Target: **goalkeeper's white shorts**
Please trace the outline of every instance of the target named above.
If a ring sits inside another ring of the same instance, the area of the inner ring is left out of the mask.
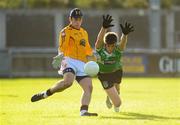
[[[67,68],[72,68],[74,71],[76,76],[86,76],[88,75],[84,72],[84,68],[85,62],[83,62],[79,60],[74,59],[69,57],[64,57],[64,58],[61,63],[61,67],[59,71],[57,72],[61,75],[63,75],[63,71]]]

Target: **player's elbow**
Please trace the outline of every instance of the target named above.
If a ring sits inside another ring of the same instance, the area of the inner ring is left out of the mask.
[[[95,45],[95,49],[99,49],[100,47],[97,42]]]
[[[120,50],[124,51],[126,48],[126,46],[120,46]]]

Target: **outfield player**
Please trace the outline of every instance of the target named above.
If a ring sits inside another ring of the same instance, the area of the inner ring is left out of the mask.
[[[109,27],[102,26],[102,27],[98,35],[97,40],[95,45],[96,51],[97,53],[100,57],[97,62],[98,62],[100,69],[99,73],[98,74],[98,78],[107,94],[106,104],[108,108],[111,108],[113,102],[115,112],[119,112],[119,108],[121,104],[121,99],[119,95],[120,91],[120,87],[119,85],[121,82],[123,72],[122,69],[122,61],[121,63],[122,53],[125,48],[126,48],[127,40],[127,36],[130,32],[134,31],[134,28],[130,23],[126,22],[125,25],[120,24],[121,29],[122,31],[122,35],[120,41],[118,41],[118,35],[114,32],[107,32],[107,31]],[[109,23],[109,26],[112,20],[112,17],[108,15],[107,16],[103,16],[103,24],[105,23]],[[111,102],[112,100],[112,104]]]
[[[58,82],[53,86],[46,91],[39,93],[34,95],[31,99],[32,102],[38,101],[42,99],[44,99],[52,95],[57,92],[61,92],[68,88],[73,84],[74,80],[75,79],[81,87],[83,91],[82,99],[81,100],[80,115],[83,116],[96,116],[99,114],[95,113],[89,113],[88,111],[88,107],[90,103],[92,91],[93,90],[91,78],[84,73],[84,65],[87,61],[87,57],[91,56],[92,54],[92,49],[90,46],[88,38],[88,33],[81,27],[82,21],[82,15],[83,17],[81,10],[77,8],[74,8],[70,13],[69,19],[70,23],[70,24],[63,29],[61,30],[59,40],[59,53],[54,59],[53,63],[53,67],[56,68],[60,67],[60,71],[62,72],[63,76],[63,80]],[[61,62],[61,67],[60,65]]]

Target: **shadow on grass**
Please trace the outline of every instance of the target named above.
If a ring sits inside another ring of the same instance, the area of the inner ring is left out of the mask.
[[[129,112],[120,112],[119,114],[118,112],[116,116],[102,116],[99,118],[106,119],[108,118],[109,119],[119,119],[134,120],[180,120],[180,117],[168,117],[164,116],[152,115],[137,113]]]
[[[19,97],[17,95],[9,94],[7,95],[0,95],[0,97],[13,97],[11,98],[15,97]]]

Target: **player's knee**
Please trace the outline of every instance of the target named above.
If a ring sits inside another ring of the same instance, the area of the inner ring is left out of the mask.
[[[65,78],[64,80],[64,84],[68,85],[66,86],[71,86],[73,82],[73,79]]]
[[[68,81],[64,81],[64,87],[67,88],[71,86],[73,82]]]

